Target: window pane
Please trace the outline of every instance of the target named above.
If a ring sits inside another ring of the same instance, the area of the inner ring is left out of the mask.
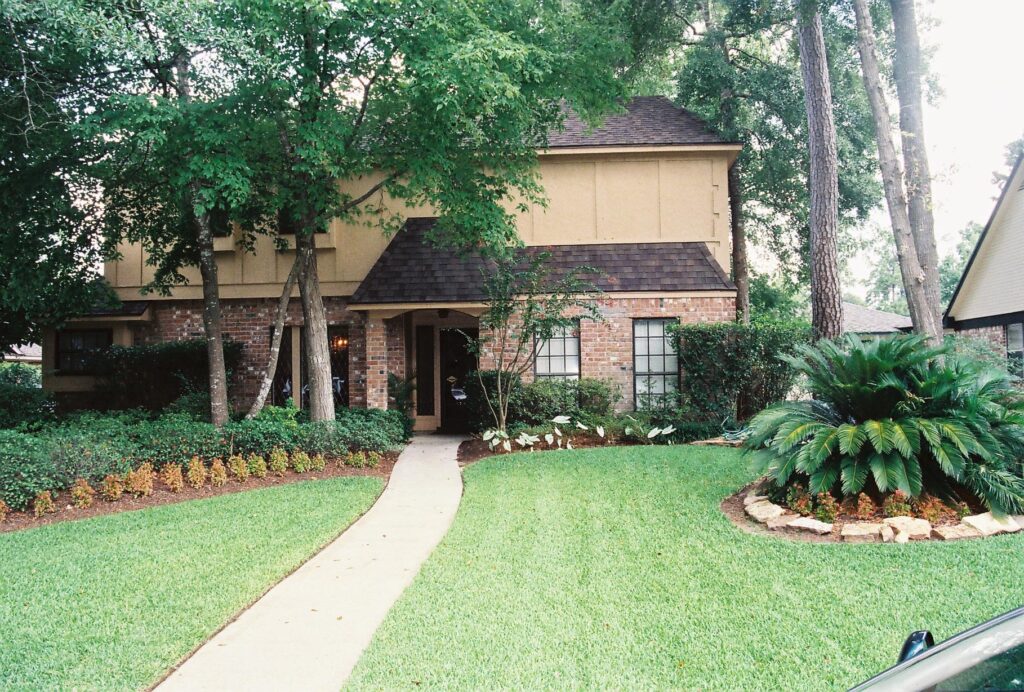
[[[1024,351],[1024,324],[1020,323],[1016,323],[1007,325],[1007,352],[1011,353]]]
[[[657,336],[659,337],[664,334],[664,320],[650,320],[649,327],[649,335],[653,337]]]
[[[635,335],[638,337],[646,337],[648,334],[648,320],[637,320],[635,324]]]
[[[565,373],[578,374],[579,372],[579,356],[568,356],[565,360]]]
[[[568,355],[578,355],[579,351],[579,341],[578,337],[569,337],[565,342],[565,353]]]
[[[649,362],[647,356],[638,356],[636,359],[635,371],[639,374],[649,372]]]
[[[560,356],[564,354],[564,340],[560,338],[556,338],[549,341],[550,351],[551,355],[556,356]]]
[[[659,338],[657,339],[651,339],[650,344],[650,352],[653,354],[662,354],[664,351],[664,343],[663,339]]]
[[[550,371],[550,364],[548,358],[538,358],[536,362],[536,372],[539,374],[548,374]]]

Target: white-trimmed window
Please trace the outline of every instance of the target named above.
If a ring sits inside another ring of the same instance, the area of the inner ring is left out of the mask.
[[[655,319],[637,319],[633,320],[634,385],[636,408],[641,409],[655,408],[664,404],[679,390],[679,369],[677,355],[669,336],[667,327],[677,321],[673,319],[657,318]]]
[[[536,378],[548,378],[578,380],[580,376],[580,332],[578,322],[575,326],[556,329],[552,334],[552,338],[545,340],[537,340],[535,345],[536,353],[534,371]]]
[[[1024,373],[1024,323],[1012,323],[1006,325],[1006,346],[1009,369],[1012,374],[1020,376]]]

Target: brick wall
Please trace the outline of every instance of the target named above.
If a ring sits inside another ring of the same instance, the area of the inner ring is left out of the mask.
[[[236,409],[247,408],[257,392],[270,350],[271,327],[276,313],[277,301],[273,299],[222,299],[222,323],[225,337],[244,344],[242,360],[231,384],[232,401]],[[153,301],[153,321],[134,327],[134,344],[146,344],[204,337],[201,301]],[[349,360],[350,402],[352,406],[366,406],[366,380],[365,376],[366,348],[365,320],[362,314],[348,310],[345,299],[325,297],[324,301],[328,324],[332,326],[347,326],[349,336]],[[298,327],[303,323],[300,300],[292,299],[285,326]]]
[[[600,322],[585,320],[580,324],[581,377],[610,380],[619,387],[622,397],[618,405],[619,410],[630,410],[634,407],[633,396],[633,320],[644,318],[675,318],[685,324],[732,321],[735,317],[735,299],[731,297],[657,298],[618,298],[607,296],[599,300],[599,308],[604,320]],[[482,367],[492,369],[496,359],[494,353],[485,352],[481,359]],[[533,381],[532,370],[523,377],[527,381]]]
[[[958,330],[957,329],[956,334],[961,336],[975,338],[985,339],[1001,350],[1005,350],[1006,344],[1005,327],[1001,325]]]

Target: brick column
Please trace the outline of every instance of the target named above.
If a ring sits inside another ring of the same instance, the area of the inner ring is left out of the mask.
[[[387,387],[387,364],[388,358],[386,338],[386,330],[384,320],[370,316],[366,322],[366,400],[368,408],[387,409],[388,400]]]

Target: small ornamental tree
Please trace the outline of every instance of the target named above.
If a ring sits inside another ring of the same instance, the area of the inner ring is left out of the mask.
[[[492,263],[484,273],[484,286],[488,307],[480,319],[479,337],[469,338],[471,352],[477,357],[490,356],[493,360],[493,381],[487,383],[482,368],[477,369],[479,385],[498,432],[506,435],[510,402],[520,386],[522,376],[531,370],[536,360],[536,343],[551,339],[557,331],[574,328],[580,319],[603,320],[596,301],[599,289],[584,277],[594,275],[595,270],[585,266],[577,267],[560,276],[552,276],[546,267],[550,253],[539,253],[532,256],[510,254]]]

